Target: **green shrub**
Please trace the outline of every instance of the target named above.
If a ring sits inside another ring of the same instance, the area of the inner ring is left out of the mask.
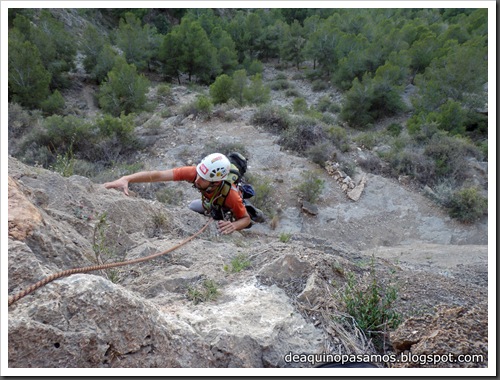
[[[126,115],[123,113],[118,117],[114,117],[108,114],[106,114],[96,119],[95,124],[98,129],[100,136],[106,138],[116,137],[120,143],[126,145],[131,143],[135,138],[134,132],[135,130],[134,119],[134,115]]]
[[[160,211],[158,212],[153,212],[150,225],[151,225],[151,230],[148,235],[150,238],[155,237],[161,237],[165,231],[171,230],[171,223],[167,215],[164,212]]]
[[[8,103],[8,126],[9,148],[9,152],[11,152],[11,143],[19,144],[18,138],[22,137],[29,131],[34,129],[36,125],[38,125],[41,118],[40,112],[33,111],[29,111],[23,108],[20,104],[16,103]]]
[[[329,96],[324,96],[322,97],[321,97],[316,106],[316,109],[320,112],[324,112],[333,113],[335,114],[340,112],[341,111],[341,107],[339,104],[335,103],[331,100]]]
[[[380,137],[380,134],[376,132],[362,132],[353,138],[353,140],[361,146],[367,149],[373,149],[379,141]]]
[[[431,113],[428,117],[431,121],[434,117],[439,126],[439,129],[447,131],[454,135],[458,134],[463,135],[466,130],[467,115],[465,111],[460,103],[449,99],[446,103],[441,106],[436,114]]]
[[[201,95],[197,97],[195,104],[197,110],[197,114],[207,118],[209,117],[212,111],[213,105],[209,97],[202,95]]]
[[[290,233],[282,232],[279,237],[280,242],[284,243],[288,243],[290,240],[292,236],[292,234]]]
[[[329,86],[328,81],[323,80],[319,79],[317,79],[312,82],[312,87],[311,85],[312,90],[316,92],[323,91],[329,88]]]
[[[311,117],[305,116],[293,120],[291,126],[281,134],[279,142],[283,147],[303,154],[309,148],[314,145],[319,141],[324,141],[326,138],[326,133],[323,124],[319,121]]]
[[[200,116],[206,119],[210,117],[213,107],[213,105],[209,97],[202,95],[198,95],[195,100],[187,104],[182,107],[181,112],[184,116],[194,115],[195,116]]]
[[[270,88],[264,85],[262,79],[262,74],[257,74],[250,78],[250,83],[248,87],[244,89],[244,93],[243,93],[246,103],[256,105],[268,103],[270,99]]]
[[[146,103],[146,96],[150,83],[148,79],[141,74],[138,74],[135,66],[126,62],[124,58],[120,57],[116,61],[112,70],[108,73],[107,78],[100,86],[98,97],[100,107],[106,112],[118,117],[122,113],[128,114],[142,110]]]
[[[95,128],[92,124],[81,118],[72,115],[64,116],[54,115],[48,117],[43,121],[42,128],[38,134],[36,143],[42,146],[46,146],[54,152],[65,153],[71,146],[75,153],[86,150],[91,148],[96,133]]]
[[[315,144],[309,147],[306,152],[306,156],[313,162],[325,168],[325,162],[331,159],[335,152],[335,149],[332,144],[328,141],[324,141]]]
[[[282,73],[284,72],[280,72],[276,75],[275,80],[286,80],[287,78],[286,74]]]
[[[277,91],[281,90],[285,90],[289,89],[292,85],[285,79],[280,79],[272,81],[271,80],[270,87],[271,89]]]
[[[279,133],[285,130],[289,127],[291,123],[291,119],[288,113],[284,108],[277,106],[267,105],[262,106],[252,115],[251,122],[256,125],[261,126],[273,133]]]
[[[216,78],[215,82],[209,87],[210,96],[211,96],[214,104],[218,104],[227,103],[231,96],[232,91],[233,79],[226,74],[222,74]]]
[[[346,93],[345,100],[340,113],[341,118],[355,128],[365,129],[374,122],[374,118],[370,111],[374,95],[372,87],[361,82],[356,78],[355,78],[349,91]]]
[[[47,99],[41,102],[41,108],[44,112],[45,114],[49,114],[49,115],[53,114],[58,113],[64,109],[65,103],[64,99],[60,92],[56,89]]]
[[[277,201],[274,196],[275,192],[271,180],[267,178],[254,173],[247,172],[245,175],[246,181],[252,185],[255,191],[255,196],[251,198],[251,203],[256,207],[263,211],[267,216],[273,215],[276,207]]]
[[[290,88],[285,91],[285,96],[288,97],[298,97],[300,96],[300,92],[295,88]]]
[[[479,190],[475,187],[467,187],[457,191],[453,194],[449,204],[449,212],[450,216],[464,223],[473,223],[487,213],[488,205],[488,200],[480,194]]]
[[[293,100],[293,109],[295,113],[299,113],[303,114],[304,113],[308,110],[308,106],[306,100],[303,98],[297,98]]]
[[[463,169],[467,167],[467,157],[472,157],[481,158],[481,152],[471,143],[465,139],[455,136],[451,136],[441,133],[435,133],[427,144],[425,148],[424,154],[433,159],[435,163],[437,179],[446,178],[452,178],[462,182],[466,177],[466,171]]]
[[[329,139],[336,147],[341,148],[347,143],[348,143],[347,133],[345,129],[339,126],[338,126],[333,125],[326,128],[326,133]]]
[[[245,60],[243,64],[244,67],[248,74],[251,75],[261,74],[264,70],[264,67],[262,62],[258,60],[250,60],[252,61]]]
[[[162,100],[169,100],[172,94],[172,89],[170,85],[166,83],[162,83],[157,86],[157,97]]]
[[[401,134],[403,128],[401,125],[401,124],[396,123],[392,123],[387,127],[387,131],[390,136],[397,137]]]
[[[200,284],[196,286],[192,286],[188,288],[187,295],[188,299],[192,301],[196,304],[209,301],[214,300],[218,297],[219,293],[216,282],[212,280],[206,279]]]
[[[237,273],[247,268],[251,265],[251,262],[246,255],[242,253],[243,254],[239,254],[232,258],[230,264],[224,266],[224,270],[227,272],[232,273]]]
[[[321,112],[325,112],[329,111],[332,104],[330,97],[326,96],[322,96],[319,100],[317,106],[316,104],[316,109]]]
[[[74,167],[75,161],[71,147],[65,154],[57,154],[55,163],[52,165],[51,169],[59,173],[64,177],[71,177],[74,173]]]
[[[376,347],[381,348],[386,336],[388,328],[396,328],[401,322],[401,317],[393,308],[394,304],[397,299],[397,291],[394,286],[384,287],[380,284],[374,269],[373,257],[372,259],[370,272],[368,277],[364,283],[358,282],[352,272],[347,273],[347,277],[348,281],[344,292],[341,296],[344,302],[348,314],[352,316],[358,328],[362,330],[367,337],[372,338]]]
[[[417,151],[405,149],[406,150],[393,151],[386,156],[386,159],[389,163],[392,171],[394,175],[406,175],[410,176],[423,184],[431,184],[436,180],[435,171],[436,170],[434,161],[427,156]]]
[[[301,174],[303,181],[299,185],[294,188],[302,199],[308,202],[313,203],[317,202],[323,190],[325,185],[325,181],[319,178],[319,172],[315,171],[306,171]]]

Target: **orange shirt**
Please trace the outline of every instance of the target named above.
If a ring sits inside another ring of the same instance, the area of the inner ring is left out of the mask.
[[[224,207],[231,209],[235,218],[240,219],[248,215],[238,190],[233,186],[232,186],[231,190],[227,196],[224,203]],[[173,177],[174,181],[185,181],[189,182],[194,183],[197,175],[196,168],[195,166],[187,166],[173,169]],[[208,193],[200,190],[203,196],[211,200],[216,193]]]

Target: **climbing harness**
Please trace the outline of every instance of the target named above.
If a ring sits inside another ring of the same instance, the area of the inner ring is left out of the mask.
[[[76,268],[67,270],[53,274],[14,295],[8,297],[8,305],[10,306],[20,299],[33,292],[37,289],[59,278],[68,276],[73,274],[82,273],[112,268],[129,265],[151,260],[171,252],[179,248],[195,238],[197,236],[201,234],[208,226],[211,223],[212,219],[208,219],[210,220],[197,232],[179,243],[175,246],[168,249],[162,252],[136,259],[127,261],[104,264],[81,268]]]

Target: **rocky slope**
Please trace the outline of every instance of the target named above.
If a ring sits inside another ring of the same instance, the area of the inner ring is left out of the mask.
[[[171,103],[161,105],[136,130],[148,148],[137,155],[147,171],[194,164],[207,144],[245,144],[251,154],[249,171],[270,179],[281,212],[278,224],[264,223],[228,236],[219,236],[212,223],[200,236],[171,253],[144,263],[59,278],[8,307],[8,365],[13,368],[278,368],[313,367],[316,363],[309,361],[289,362],[286,354],[357,354],[376,353],[373,343],[351,324],[342,299],[350,272],[363,284],[374,269],[381,288],[395,287],[399,294],[394,308],[405,320],[397,330],[388,332],[385,349],[390,354],[441,355],[482,355],[483,362],[376,363],[381,367],[488,367],[488,218],[473,225],[457,224],[423,195],[403,182],[363,172],[358,168],[351,187],[359,190],[353,199],[343,187],[345,178],[335,178],[335,172],[320,171],[326,186],[313,211],[299,202],[293,189],[301,179],[301,173],[320,168],[304,158],[281,149],[274,136],[251,124],[252,107],[216,111],[224,116],[205,120],[180,115],[179,108],[197,95],[184,86],[173,86]],[[199,196],[189,185],[176,183],[167,184],[178,196],[178,203],[167,205],[135,196],[128,197],[81,176],[64,177],[42,168],[27,166],[9,156],[8,171],[8,295],[12,295],[53,273],[71,268],[91,266],[95,263],[134,260],[172,248],[203,227],[208,219],[187,210],[186,203]],[[98,112],[91,96],[95,90],[76,81],[71,93],[82,114],[92,117]],[[294,80],[311,105],[325,93],[310,91],[306,80]],[[153,191],[151,184],[133,185],[136,195]],[[352,147],[353,162],[370,153],[359,147]],[[487,178],[487,164],[479,163],[476,175]],[[284,105],[289,100],[274,92],[273,102]],[[158,128],[148,128],[148,121],[160,118]],[[164,106],[170,107],[169,117],[158,116]],[[277,73],[271,70],[265,72],[266,81]]]
[[[249,143],[253,153],[250,170],[271,174],[282,194],[282,218],[276,228],[261,224],[229,236],[219,236],[213,225],[196,239],[168,255],[144,263],[58,279],[9,306],[9,367],[138,367],[142,368],[171,367],[236,367],[261,368],[312,367],[315,363],[286,361],[286,354],[357,354],[374,352],[372,344],[356,330],[338,321],[346,317],[342,302],[348,272],[365,279],[373,259],[379,283],[398,287],[397,311],[409,319],[391,334],[386,349],[395,354],[402,352],[483,355],[483,363],[450,363],[444,366],[487,367],[488,328],[487,221],[471,226],[459,225],[446,217],[422,196],[389,179],[367,174],[366,184],[357,203],[348,198],[334,178],[325,173],[326,188],[315,216],[303,211],[289,190],[301,171],[315,167],[306,160],[280,150],[271,137],[242,120],[240,125],[218,123],[220,135]],[[9,294],[14,294],[50,274],[70,268],[90,266],[100,261],[124,261],[143,257],[171,248],[206,224],[207,218],[191,212],[184,205],[170,206],[137,197],[129,197],[79,176],[65,178],[54,172],[27,166],[9,157]],[[162,167],[184,164],[176,152],[202,140],[212,127],[198,128],[196,120],[188,119],[171,125],[168,119],[150,152],[148,165]],[[249,262],[242,271],[231,271],[238,256]],[[182,193],[183,204],[197,195],[189,187]],[[281,234],[289,234],[290,241],[280,241]],[[414,362],[396,365],[414,367]],[[432,362],[418,365],[432,368]]]

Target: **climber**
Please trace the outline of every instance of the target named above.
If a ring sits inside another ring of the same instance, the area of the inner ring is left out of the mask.
[[[239,192],[235,186],[228,186],[225,180],[230,173],[231,164],[228,158],[220,153],[214,153],[204,157],[197,166],[186,166],[160,171],[145,171],[132,174],[104,184],[105,189],[113,188],[122,189],[125,195],[129,195],[128,188],[129,183],[169,181],[186,181],[192,183],[194,188],[200,191],[202,197],[189,203],[189,209],[212,217],[217,220],[218,230],[223,234],[230,234],[235,231],[248,228],[252,222]]]

